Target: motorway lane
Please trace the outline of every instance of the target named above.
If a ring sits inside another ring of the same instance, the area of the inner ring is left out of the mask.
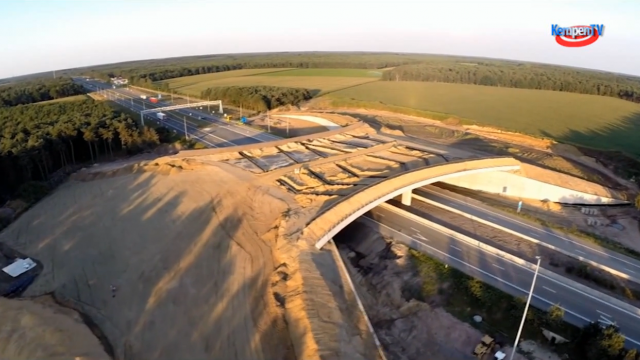
[[[215,133],[215,136],[228,141],[230,144],[225,145],[223,141],[219,146],[226,146],[245,145],[259,143],[265,141],[272,141],[276,139],[267,140],[256,137],[254,129],[237,127],[230,124],[217,124],[215,116],[197,111],[196,109],[189,108],[183,109],[167,111],[163,110],[168,116],[172,116],[181,120],[182,117],[196,117],[200,116],[204,118],[202,121],[206,121],[211,122],[211,126],[205,129],[201,129],[201,133],[211,134]],[[149,101],[139,98],[140,92],[134,91],[129,91],[123,88],[109,90],[113,93],[117,93],[123,96],[130,97],[140,102],[144,102],[146,110],[166,106],[172,105],[167,102],[161,102],[154,104]]]
[[[487,252],[482,249],[440,232],[405,216],[406,212],[387,204],[383,204],[370,212],[362,221],[374,222],[381,233],[399,239],[403,237],[417,250],[423,251],[464,272],[512,295],[521,297],[527,295],[533,278],[533,271],[528,268]],[[589,321],[598,321],[603,318],[616,323],[620,327],[621,333],[625,334],[630,346],[636,347],[640,346],[640,310],[636,313],[632,313],[543,275],[539,273],[531,303],[531,305],[546,311],[552,304],[558,304],[565,309],[565,320],[581,327]]]
[[[209,141],[209,147],[213,143],[218,147],[241,145],[245,145],[271,141],[280,140],[281,138],[271,134],[266,133],[247,127],[230,124],[210,114],[190,108],[177,110],[165,111],[168,118],[173,116],[174,119],[182,123],[182,116],[193,117],[190,113],[196,116],[202,116],[205,121],[210,121],[212,126],[193,133],[199,138],[207,138]],[[143,100],[138,96],[143,95],[149,95],[135,89],[119,88],[113,89],[110,85],[97,81],[78,80],[81,84],[93,86],[92,90],[100,89],[132,99],[136,102],[144,102],[145,109],[150,109],[172,105],[171,103],[164,101],[154,104],[147,100]],[[142,110],[142,106],[135,107],[131,105],[131,101],[120,103],[123,105],[138,111]],[[219,139],[214,141],[211,137]],[[184,130],[183,124],[180,130]],[[191,133],[191,128],[187,131]]]
[[[225,147],[248,144],[259,143],[258,139],[251,137],[250,133],[243,134],[237,131],[232,131],[227,128],[213,125],[205,129],[200,129],[187,119],[187,132],[204,144],[209,147]],[[114,93],[127,98],[124,100],[113,100],[120,104],[133,110],[139,112],[139,111],[157,108],[167,104],[155,104],[136,97],[132,93],[127,94],[125,89],[117,89],[107,88],[104,83],[89,81],[89,85],[106,91],[110,94],[110,98],[114,98]],[[188,112],[183,115],[175,114],[179,111],[166,111],[167,117],[164,124],[180,133],[184,132],[184,121],[181,117],[188,116]],[[145,120],[152,119],[152,121],[158,121],[151,112]],[[131,100],[133,98],[133,105]]]
[[[525,238],[529,237],[539,241],[565,250],[576,255],[597,263],[601,264],[625,274],[630,278],[640,280],[640,261],[611,250],[599,247],[594,244],[588,244],[578,239],[572,238],[560,232],[545,228],[539,225],[524,221],[515,216],[493,210],[489,206],[457,194],[432,186],[428,186],[414,191],[417,196],[412,200],[421,202],[423,198],[458,210],[516,232]]]
[[[251,128],[228,123],[217,116],[195,108],[190,108],[186,109],[176,110],[184,115],[191,113],[195,116],[202,116],[208,121],[210,121],[216,125],[226,128],[231,131],[234,131],[246,136],[249,136],[257,140],[257,142],[265,142],[279,140],[283,138]],[[126,93],[135,95],[133,96],[148,95],[136,89],[127,89],[120,88]],[[169,102],[165,101],[160,101],[159,104],[166,106],[173,105]]]
[[[215,148],[222,147],[234,146],[237,145],[223,138],[224,134],[217,136],[215,129],[207,130],[198,128],[187,120],[187,131],[190,136],[209,147]],[[165,125],[170,128],[181,134],[184,133],[184,120],[173,114],[166,112],[167,116],[164,121]],[[132,106],[130,101],[126,100],[117,100],[112,100],[135,111],[140,111],[144,109],[141,105],[134,103]],[[147,115],[145,121],[151,121],[158,122],[157,118],[153,118],[153,113]]]

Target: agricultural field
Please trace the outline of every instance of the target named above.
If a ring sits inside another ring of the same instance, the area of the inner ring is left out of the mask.
[[[640,105],[619,99],[597,96],[549,91],[505,88],[458,84],[415,82],[393,82],[379,81],[345,89],[328,94],[325,98],[343,106],[355,105],[384,110],[415,109],[419,111],[439,115],[433,118],[442,119],[449,117],[459,118],[466,124],[473,123],[538,136],[550,138],[563,142],[598,149],[623,151],[640,158],[640,143],[637,138],[640,131]]]
[[[218,86],[274,86],[310,89],[314,95],[330,92],[378,80],[383,72],[377,70],[359,69],[252,69],[250,70],[241,70],[177,78],[164,81],[169,84],[170,88],[187,95],[198,96],[205,89]]]
[[[383,70],[362,69],[321,69],[293,69],[284,71],[274,72],[264,75],[271,76],[313,76],[336,77],[362,77],[379,78],[382,76]]]
[[[170,88],[171,89],[187,93],[200,94],[201,91],[207,88],[214,86],[214,82],[224,79],[248,76],[260,74],[279,72],[286,71],[290,69],[270,68],[265,69],[248,69],[229,71],[198,75],[175,78],[158,82],[159,84],[168,83]]]

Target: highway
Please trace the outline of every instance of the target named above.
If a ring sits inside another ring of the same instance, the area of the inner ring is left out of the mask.
[[[532,223],[519,218],[515,215],[511,215],[494,210],[489,206],[455,193],[432,186],[414,190],[414,196],[412,200],[412,207],[417,207],[421,202],[436,206],[452,208],[488,222],[509,229],[522,238],[536,240],[564,250],[577,256],[611,268],[624,274],[640,283],[640,261],[611,250],[606,249],[579,239],[573,238],[561,232]]]
[[[205,111],[193,108],[188,108],[170,111],[161,111],[167,115],[164,125],[178,133],[185,133],[185,117],[187,132],[190,136],[208,147],[213,148],[252,144],[256,143],[279,140],[279,137],[244,126],[230,124]],[[103,82],[92,80],[76,79],[76,81],[92,91],[100,90],[106,92],[109,99],[136,112],[172,105],[166,101],[161,101],[155,104],[140,98],[144,93],[134,89],[120,88],[113,89],[111,85]],[[210,122],[212,125],[200,128],[194,120],[198,117],[203,117],[199,122]],[[144,121],[158,121],[154,113],[148,113]]]
[[[384,235],[408,242],[412,248],[426,253],[480,280],[514,296],[527,296],[530,288],[534,273],[528,268],[469,244],[407,217],[406,212],[388,204],[383,204],[358,221],[366,221]],[[637,348],[640,343],[640,318],[640,313],[633,313],[559,282],[540,273],[537,280],[531,305],[546,311],[552,304],[558,304],[565,309],[565,320],[581,327],[590,321],[615,322],[626,337],[629,346]]]

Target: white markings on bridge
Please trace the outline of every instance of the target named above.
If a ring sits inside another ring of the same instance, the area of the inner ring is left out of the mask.
[[[632,270],[625,267],[624,268],[624,269],[631,273],[635,273],[636,272]]]
[[[575,252],[582,253],[582,254],[586,254],[586,253],[580,250],[575,250]]]
[[[451,247],[457,250],[462,251],[461,249],[453,245],[450,245]]]
[[[420,233],[420,231],[412,227],[410,229],[418,233]]]
[[[504,268],[498,265],[494,264],[492,265],[502,270],[506,270]]]
[[[542,286],[543,288],[551,292],[556,293],[556,291],[549,288],[545,286]]]

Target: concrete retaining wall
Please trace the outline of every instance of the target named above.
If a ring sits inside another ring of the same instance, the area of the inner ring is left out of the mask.
[[[449,184],[470,189],[483,191],[491,193],[509,196],[539,200],[545,200],[553,202],[573,204],[625,204],[629,202],[623,200],[574,190],[546,183],[508,172],[492,172],[472,174],[448,179],[442,182]],[[612,196],[616,194],[611,192]]]

